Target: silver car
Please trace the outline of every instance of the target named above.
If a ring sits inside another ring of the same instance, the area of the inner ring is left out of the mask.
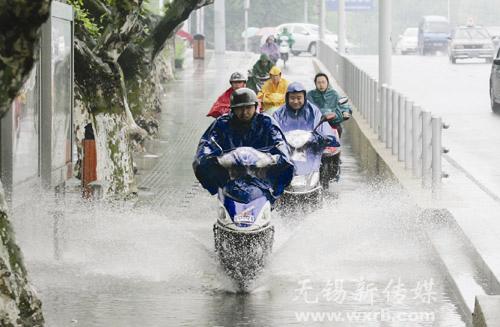
[[[499,49],[494,60],[491,68],[490,79],[490,91],[491,109],[495,112],[500,112],[500,49]]]
[[[410,53],[417,53],[418,47],[418,28],[406,28],[403,34],[399,38],[396,44],[395,49],[396,54],[400,54],[404,55]]]
[[[297,55],[303,52],[309,52],[314,56],[317,52],[317,41],[319,38],[319,26],[315,24],[301,23],[286,23],[280,25],[276,27],[278,34],[282,32],[284,28],[287,28],[288,32],[290,32],[295,42],[292,48],[292,54]],[[337,47],[337,35],[325,29],[325,42],[336,49]],[[352,44],[348,41],[346,41],[346,51],[350,48],[352,48]]]
[[[494,45],[488,32],[484,27],[476,26],[463,26],[455,28],[449,40],[448,52],[451,63],[455,64],[457,59],[478,58],[483,58],[488,62],[492,62],[494,55]]]

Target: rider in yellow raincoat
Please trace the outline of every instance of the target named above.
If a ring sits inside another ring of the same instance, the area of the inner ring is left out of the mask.
[[[281,77],[281,69],[275,66],[269,71],[270,78],[263,86],[258,96],[262,103],[262,112],[272,115],[274,111],[280,107],[285,104],[285,97],[289,82],[287,80]]]

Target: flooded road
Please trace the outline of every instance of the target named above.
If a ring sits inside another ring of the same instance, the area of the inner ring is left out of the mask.
[[[448,291],[445,278],[421,229],[416,208],[397,187],[378,183],[361,171],[346,139],[343,148],[342,178],[334,185],[322,209],[291,222],[275,214],[276,231],[274,251],[269,264],[249,294],[240,294],[225,276],[214,255],[212,227],[216,217],[216,201],[195,183],[191,165],[197,141],[212,119],[203,118],[211,104],[228,85],[227,80],[231,72],[248,68],[252,60],[230,53],[224,60],[213,60],[188,69],[168,86],[166,107],[161,116],[160,134],[156,150],[161,156],[153,171],[141,176],[142,195],[139,203],[101,204],[84,204],[75,196],[68,195],[65,202],[35,221],[27,214],[14,218],[17,238],[25,254],[30,275],[43,301],[47,326],[290,326],[465,326]],[[310,89],[314,72],[310,57],[293,57],[283,76],[291,81],[302,81]],[[33,212],[46,212],[47,208],[39,207]],[[59,217],[56,225],[53,217]]]

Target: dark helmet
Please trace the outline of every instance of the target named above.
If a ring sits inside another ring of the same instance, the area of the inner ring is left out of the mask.
[[[246,82],[247,80],[246,76],[242,73],[238,72],[233,72],[235,73],[231,74],[229,82],[236,82],[241,81]]]
[[[231,96],[230,101],[230,105],[231,109],[252,105],[255,105],[257,108],[258,101],[257,97],[254,91],[248,88],[241,88],[239,89],[234,91]]]

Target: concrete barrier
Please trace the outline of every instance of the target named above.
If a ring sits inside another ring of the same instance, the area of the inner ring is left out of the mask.
[[[500,327],[500,296],[488,296],[484,295],[482,296],[477,296],[475,302],[475,307],[473,315],[473,327]]]

